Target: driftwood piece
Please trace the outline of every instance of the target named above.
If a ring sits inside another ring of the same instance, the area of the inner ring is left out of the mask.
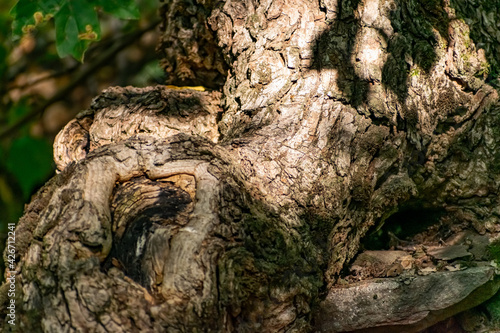
[[[363,281],[357,285],[342,288],[332,289],[322,304],[319,319],[320,324],[319,329],[323,332],[368,332],[372,333],[383,332],[416,332],[451,316],[480,304],[495,294],[500,287],[500,278],[496,276],[495,268],[488,266],[484,266],[453,272],[439,272],[425,276],[412,276]]]

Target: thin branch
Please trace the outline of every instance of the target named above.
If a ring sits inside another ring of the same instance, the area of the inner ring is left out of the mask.
[[[10,91],[16,89],[25,89],[27,88],[35,85],[46,80],[47,80],[71,73],[79,67],[79,65],[73,65],[73,66],[66,68],[63,69],[55,72],[49,73],[41,77],[35,79],[29,82],[27,82],[23,84],[15,84],[11,85],[8,87],[8,91]]]
[[[100,56],[90,63],[89,66],[81,70],[73,79],[69,84],[53,96],[20,119],[15,123],[0,131],[0,141],[10,136],[16,132],[22,127],[30,122],[38,116],[42,114],[47,107],[56,102],[63,99],[70,94],[70,92],[89,76],[115,56],[119,52],[123,49],[132,44],[132,42],[148,31],[155,28],[160,22],[158,19],[144,29],[138,30],[123,36],[124,37],[100,54]]]

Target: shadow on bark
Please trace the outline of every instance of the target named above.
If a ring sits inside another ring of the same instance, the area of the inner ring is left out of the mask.
[[[411,76],[419,75],[421,70],[428,74],[439,59],[435,48],[446,46],[443,42],[449,43],[448,27],[453,17],[453,13],[447,14],[443,0],[411,1],[396,1],[384,9],[389,11],[391,36],[387,35],[388,27],[376,21],[370,26],[360,20],[359,16],[356,12],[362,4],[359,0],[353,1],[340,1],[337,16],[330,25],[313,43],[314,57],[313,68],[320,71],[324,69],[336,69],[338,73],[338,86],[347,102],[356,107],[367,102],[367,94],[371,83],[380,81],[385,88],[396,94],[400,102],[404,103],[408,95],[408,81]],[[499,60],[494,56],[500,52],[500,41],[494,33],[495,20],[498,16],[499,0],[491,2],[487,1],[471,2],[451,1],[451,5],[456,11],[456,18],[465,20],[470,28],[470,37],[477,47],[485,50],[487,62],[481,65],[481,70],[475,75],[487,77],[486,82],[498,86]],[[383,66],[381,76],[373,75],[373,68],[363,68],[363,60],[359,56],[367,45],[362,43],[362,36],[364,28],[376,30],[382,50],[388,54]]]
[[[451,0],[450,5],[455,10],[457,18],[463,19],[470,29],[470,38],[475,44],[477,49],[484,49],[487,63],[481,64],[481,70],[480,74],[486,78],[486,83],[490,84],[499,90],[500,84],[498,78],[500,71],[500,59],[497,54],[500,54],[500,37],[497,33],[497,28],[500,15],[500,0],[487,0],[469,1]]]

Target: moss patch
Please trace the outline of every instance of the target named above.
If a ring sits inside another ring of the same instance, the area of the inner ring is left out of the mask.
[[[222,303],[236,316],[245,311],[249,312],[256,311],[256,302],[269,303],[269,295],[274,295],[277,299],[293,301],[300,297],[307,306],[303,307],[296,306],[297,317],[310,316],[310,304],[315,304],[323,286],[323,273],[326,263],[326,240],[331,228],[329,223],[306,216],[303,225],[298,228],[287,229],[278,217],[266,212],[263,207],[253,207],[249,213],[243,214],[242,223],[242,246],[231,249],[222,256],[218,266],[220,283],[224,287],[220,295]],[[265,309],[259,310],[265,313]]]

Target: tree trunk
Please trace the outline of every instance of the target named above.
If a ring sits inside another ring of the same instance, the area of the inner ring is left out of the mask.
[[[4,321],[2,331],[45,332],[267,332],[418,331],[488,300],[500,287],[495,269],[488,264],[497,244],[489,242],[499,231],[500,150],[496,138],[500,136],[500,104],[496,89],[500,30],[491,24],[486,2],[458,4],[448,1],[335,0],[190,2],[173,0],[161,5],[164,33],[159,45],[169,84],[222,88],[222,92],[163,87],[107,89],[57,136],[53,151],[59,172],[31,201],[16,230],[15,326]],[[10,280],[1,289],[2,312],[8,312]],[[392,248],[379,246],[389,236]]]

